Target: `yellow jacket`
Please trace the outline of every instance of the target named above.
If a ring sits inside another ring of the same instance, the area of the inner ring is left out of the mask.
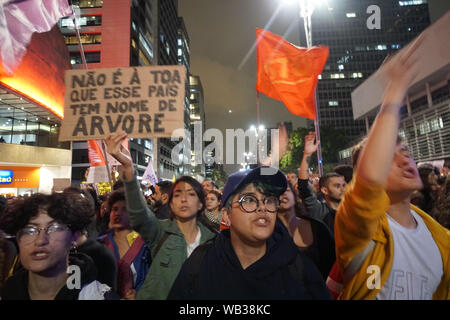
[[[393,261],[393,240],[386,214],[390,201],[383,187],[371,184],[356,176],[347,191],[338,209],[335,220],[335,233],[336,255],[339,268],[345,272],[345,269],[358,253],[360,253],[372,239],[376,245],[368,255],[355,275],[346,283],[338,299],[373,300],[389,277]],[[440,251],[444,268],[441,282],[433,295],[433,299],[450,299],[450,231],[443,227],[427,214],[411,204],[411,208],[421,216],[432,235]],[[380,270],[380,289],[369,289],[367,283],[372,274],[367,270],[370,265],[378,266]]]

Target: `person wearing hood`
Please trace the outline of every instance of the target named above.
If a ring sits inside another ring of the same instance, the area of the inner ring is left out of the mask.
[[[15,234],[19,248],[20,260],[23,268],[8,279],[2,293],[1,300],[101,300],[118,298],[110,287],[97,281],[97,270],[93,261],[89,256],[81,253],[71,252],[81,232],[90,222],[90,212],[84,213],[77,209],[80,204],[79,200],[75,197],[55,193],[51,195],[35,194],[28,198],[15,201],[10,205],[0,221],[0,228],[10,234]]]
[[[222,202],[226,218],[230,224],[229,229],[222,231],[215,239],[196,249],[183,265],[180,272],[171,289],[168,298],[177,300],[192,299],[221,300],[228,299],[249,300],[258,300],[331,299],[319,271],[308,257],[298,250],[287,231],[276,218],[279,205],[279,196],[284,193],[287,187],[287,180],[280,170],[269,167],[258,167],[254,169],[237,172],[230,176],[225,187]]]

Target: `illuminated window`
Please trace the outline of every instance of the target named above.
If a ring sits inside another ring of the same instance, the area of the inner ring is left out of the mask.
[[[328,101],[328,105],[331,106],[338,106],[339,104],[339,102],[337,101]]]
[[[356,13],[352,12],[350,13],[346,13],[347,18],[355,18],[356,17]]]
[[[417,5],[426,4],[427,2],[427,0],[411,0],[407,1],[399,1],[399,6],[404,6]]]

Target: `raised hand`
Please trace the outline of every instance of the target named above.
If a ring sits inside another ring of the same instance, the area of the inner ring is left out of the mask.
[[[387,75],[389,78],[389,82],[384,95],[383,105],[387,107],[401,107],[407,91],[415,77],[417,76],[420,65],[417,60],[419,59],[415,54],[417,49],[422,43],[425,35],[421,34],[404,53],[399,53],[387,61],[386,66]]]
[[[278,125],[279,133],[279,155],[280,159],[286,152],[288,148],[289,140],[289,138],[286,127],[285,127],[284,123],[282,123]]]
[[[124,132],[120,132],[118,133],[114,133],[107,136],[105,140],[106,148],[107,152],[113,156],[116,160],[120,162],[123,167],[126,180],[130,180],[134,173],[133,168],[133,164],[131,155],[128,149],[123,146],[122,142],[128,135]]]
[[[319,144],[316,140],[316,142],[313,141],[316,139],[316,135],[315,132],[309,132],[309,134],[305,136],[304,149],[304,155],[310,156],[311,155],[315,152],[317,151],[318,145]]]

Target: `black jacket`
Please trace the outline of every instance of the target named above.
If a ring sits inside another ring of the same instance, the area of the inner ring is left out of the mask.
[[[169,211],[169,207],[167,203],[163,205],[162,205],[154,211],[156,217],[161,220],[165,219],[169,219],[170,217]]]
[[[334,238],[334,222],[336,214],[336,210],[329,207],[325,200],[318,200],[314,192],[310,186],[308,180],[300,179],[299,178],[298,183],[299,198],[300,197],[307,211],[308,215],[315,219],[323,221],[328,228]]]
[[[334,238],[329,229],[322,221],[313,218],[308,216],[300,215],[299,213],[298,217],[309,221],[310,223],[313,235],[313,242],[310,246],[303,248],[298,247],[299,251],[300,251],[307,255],[314,263],[317,267],[325,281],[328,277],[330,271],[336,259],[335,246]]]
[[[331,299],[318,270],[308,257],[299,252],[286,230],[277,222],[274,232],[267,242],[266,254],[260,259],[244,270],[237,257],[231,244],[229,230],[222,231],[213,241],[205,251],[203,258],[199,261],[195,259],[196,251],[202,248],[197,248],[185,262],[169,294],[168,299],[243,300],[264,300],[321,299]],[[298,277],[292,276],[292,265],[299,259],[302,263],[302,275],[303,283],[299,284]],[[192,274],[192,268],[199,270]],[[200,264],[195,267],[191,264]]]
[[[118,269],[117,262],[112,252],[104,245],[95,240],[89,239],[87,241],[77,247],[77,251],[86,254],[93,259],[94,264],[95,263],[98,273],[97,280],[101,283],[107,284],[113,291],[117,291],[117,281]]]
[[[4,300],[31,300],[28,291],[28,270],[24,269],[21,269],[8,279],[4,288],[1,299]],[[69,265],[76,265],[80,267],[81,275],[81,288],[85,285],[97,279],[97,271],[93,261],[88,255],[81,253],[77,254],[71,254],[69,257]],[[78,300],[81,289],[69,289],[66,285],[58,293],[54,300]],[[112,299],[114,300],[118,298],[117,294],[111,291],[104,294],[106,300]]]

